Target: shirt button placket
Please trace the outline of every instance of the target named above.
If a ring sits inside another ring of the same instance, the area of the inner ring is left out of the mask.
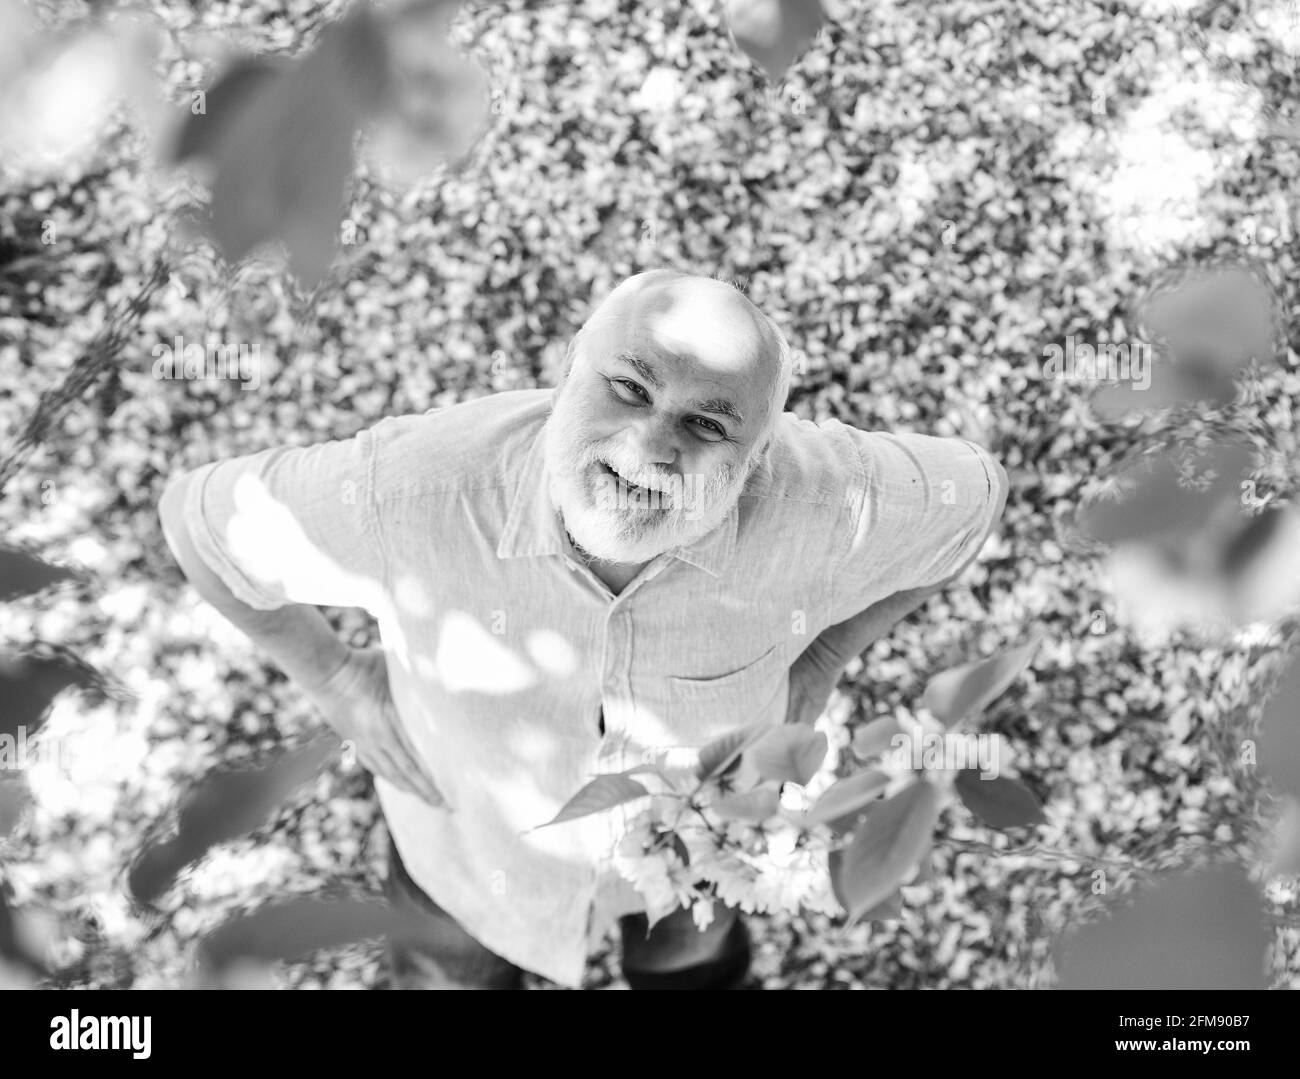
[[[630,643],[630,615],[614,606],[607,618],[606,661],[603,677],[605,744],[602,748],[602,756],[607,764],[617,766],[626,734],[627,692],[627,672]]]

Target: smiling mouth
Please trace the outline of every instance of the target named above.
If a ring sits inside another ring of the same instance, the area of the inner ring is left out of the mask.
[[[604,461],[597,461],[598,473],[613,479],[624,494],[620,499],[620,508],[625,512],[659,514],[669,510],[668,494],[657,489],[633,483],[624,477]]]
[[[649,488],[644,488],[629,481],[602,460],[598,465],[606,474],[615,479],[624,486],[631,492],[638,492],[645,491],[649,494]]]

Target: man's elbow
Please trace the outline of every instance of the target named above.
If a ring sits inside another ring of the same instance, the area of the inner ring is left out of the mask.
[[[995,525],[1002,516],[1006,505],[1009,490],[1009,478],[1003,465],[994,458],[993,463],[996,470],[996,477],[999,487],[999,493],[992,519]]]
[[[993,511],[977,541],[970,548],[970,554],[956,571],[931,587],[936,591],[945,588],[963,574],[976,560],[988,539],[996,530],[1005,508],[1009,489],[1009,482],[1007,474],[1002,464],[990,455],[988,459],[995,470],[991,478],[996,485],[996,503]]]
[[[180,472],[168,481],[158,502],[157,510],[164,537],[174,554],[178,554],[178,538],[185,534],[184,509],[186,492],[190,476],[189,472]]]

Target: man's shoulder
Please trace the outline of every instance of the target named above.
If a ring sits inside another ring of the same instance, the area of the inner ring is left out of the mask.
[[[524,459],[549,412],[552,392],[549,388],[505,391],[414,414],[386,418],[368,429],[375,442],[375,491],[380,500],[407,496],[489,488],[507,484]]]
[[[773,503],[854,508],[881,497],[887,488],[896,494],[901,486],[924,490],[940,479],[965,480],[975,475],[989,477],[989,485],[1000,468],[987,451],[960,437],[861,429],[834,418],[812,421],[787,412],[781,415],[767,460],[753,472],[743,492],[748,497]]]
[[[745,495],[765,500],[836,505],[843,499],[845,491],[858,485],[862,470],[862,460],[853,435],[862,433],[833,418],[819,421],[808,420],[785,411],[778,420],[771,447],[763,464],[756,469],[745,489]]]
[[[819,500],[840,495],[846,487],[857,489],[862,483],[913,482],[936,468],[943,472],[952,461],[998,467],[988,451],[959,436],[939,436],[917,432],[862,429],[833,418],[813,422],[787,412],[782,415],[770,457],[771,467],[762,472],[754,493],[793,499]]]

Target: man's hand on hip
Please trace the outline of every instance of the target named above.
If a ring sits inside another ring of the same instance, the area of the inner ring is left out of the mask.
[[[352,743],[358,760],[366,769],[403,790],[418,796],[437,807],[446,804],[402,726],[391,693],[385,656],[381,647],[352,650],[342,665],[319,687],[308,694],[327,722],[343,739]]]
[[[823,711],[842,674],[844,663],[819,641],[815,642],[800,656],[789,670],[789,692],[785,722],[813,724]]]
[[[941,581],[915,589],[896,592],[842,623],[825,629],[797,659],[790,669],[790,685],[786,721],[813,723],[821,713],[835,688],[846,665],[853,658],[860,655],[875,641],[887,635],[896,623],[954,580],[958,573]]]

